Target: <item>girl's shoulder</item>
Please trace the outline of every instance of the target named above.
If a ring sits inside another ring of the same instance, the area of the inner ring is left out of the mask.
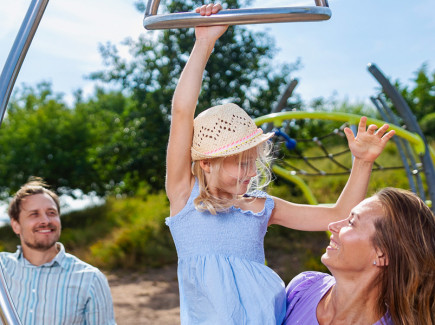
[[[237,207],[244,211],[250,211],[257,214],[264,212],[268,215],[274,208],[275,204],[273,198],[266,193],[262,191],[254,191],[245,194],[240,200]]]

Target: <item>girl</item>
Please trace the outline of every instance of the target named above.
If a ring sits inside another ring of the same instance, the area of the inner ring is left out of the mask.
[[[371,124],[366,131],[365,118],[361,119],[357,137],[347,128],[345,132],[354,158],[352,172],[347,184],[336,204],[332,207],[300,205],[287,202],[258,191],[246,195],[249,185],[257,181],[257,165],[262,165],[267,157],[267,141],[273,134],[264,134],[241,108],[234,104],[227,104],[210,108],[194,118],[195,109],[201,86],[204,69],[216,41],[226,31],[227,25],[195,28],[196,41],[188,61],[181,75],[173,97],[171,126],[167,156],[167,169],[166,190],[170,203],[170,217],[166,220],[174,240],[178,256],[178,275],[180,295],[181,324],[282,324],[286,310],[285,286],[277,274],[265,265],[263,241],[268,224],[277,224],[294,229],[316,231],[327,230],[328,223],[345,218],[354,205],[364,199],[373,163],[393,134],[393,130],[384,135],[389,125],[384,125],[375,134],[376,126]],[[209,4],[195,10],[202,15],[216,14],[222,6]]]

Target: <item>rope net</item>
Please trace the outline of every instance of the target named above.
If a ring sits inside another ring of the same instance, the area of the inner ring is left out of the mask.
[[[352,167],[352,156],[343,130],[346,126],[352,128],[349,123],[339,124],[332,121],[298,120],[296,121],[286,121],[280,129],[275,129],[276,135],[274,139],[275,164],[287,170],[293,175],[306,179],[312,179],[317,177],[349,175]],[[413,157],[408,156],[404,159],[399,153],[395,142],[390,141],[384,151],[374,164],[371,184],[376,188],[376,186],[399,186],[416,191],[412,184],[424,178],[423,165],[415,162],[419,160],[412,152]],[[311,136],[319,131],[333,130],[320,136]],[[424,197],[424,193],[418,194]]]

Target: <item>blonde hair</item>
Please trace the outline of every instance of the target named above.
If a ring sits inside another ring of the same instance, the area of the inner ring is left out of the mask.
[[[204,172],[200,165],[200,160],[192,162],[192,174],[198,179],[199,187],[199,195],[194,201],[195,208],[199,211],[208,211],[212,214],[215,214],[226,211],[234,204],[235,196],[233,200],[230,200],[217,197],[210,193]],[[257,173],[255,177],[251,178],[248,190],[248,192],[255,190],[260,190],[266,187],[272,180],[272,175],[270,169],[270,165],[272,158],[271,152],[272,148],[272,144],[266,141],[254,147],[257,151],[256,167]],[[222,167],[224,159],[228,157],[220,157],[218,158],[210,159],[215,167],[216,174],[218,173]],[[239,169],[242,162],[247,161],[247,152],[251,149],[238,153],[239,161]]]
[[[381,293],[378,299],[378,312],[384,312],[387,307],[395,325],[435,324],[435,216],[426,204],[412,192],[393,188],[386,188],[375,194],[383,207],[384,217],[378,218],[375,222],[375,233],[373,237],[373,244],[385,254],[389,264],[382,268],[379,280]]]

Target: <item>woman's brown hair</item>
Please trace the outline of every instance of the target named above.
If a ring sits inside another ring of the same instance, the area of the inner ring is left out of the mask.
[[[417,196],[409,191],[392,188],[386,188],[375,194],[383,208],[384,216],[375,221],[375,233],[373,239],[374,245],[382,251],[386,258],[388,263],[381,271],[380,281],[381,294],[378,301],[379,312],[385,312],[386,307],[389,310],[394,324],[399,325],[435,324],[435,216],[428,206]]]

